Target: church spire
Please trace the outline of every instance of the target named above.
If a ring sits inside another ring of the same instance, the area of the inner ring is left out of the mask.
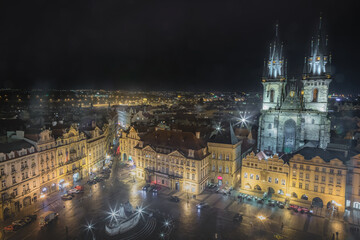
[[[320,16],[318,27],[315,35],[312,37],[310,51],[310,56],[305,60],[304,75],[305,77],[312,76],[320,76],[329,74],[329,66],[327,65],[329,61],[328,53],[327,51],[328,39],[326,35],[324,33],[323,25],[322,16]]]
[[[271,44],[270,42],[269,52],[269,56],[267,64],[265,77],[269,79],[283,79],[285,75],[284,59],[283,54],[283,44],[280,43],[279,36],[279,26],[280,25],[276,24],[275,29],[275,37]]]

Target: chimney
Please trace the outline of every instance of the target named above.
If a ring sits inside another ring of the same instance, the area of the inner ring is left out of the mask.
[[[200,132],[197,131],[195,134],[197,139],[200,139]]]

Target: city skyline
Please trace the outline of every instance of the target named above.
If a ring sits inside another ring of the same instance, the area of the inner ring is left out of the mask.
[[[145,90],[230,91],[235,88],[239,91],[254,91],[260,88],[259,80],[263,71],[263,59],[267,57],[268,46],[274,36],[275,24],[279,23],[279,33],[284,45],[285,58],[288,59],[288,77],[300,78],[303,67],[303,57],[309,53],[311,37],[314,33],[321,11],[329,41],[329,47],[333,57],[332,69],[334,77],[333,85],[330,91],[340,88],[344,93],[356,93],[360,90],[354,82],[357,60],[355,53],[357,48],[352,27],[355,18],[349,5],[338,5],[334,2],[298,3],[284,3],[277,6],[266,2],[261,9],[250,3],[245,6],[240,3],[217,4],[212,2],[204,4],[197,2],[189,5],[178,3],[133,4],[127,2],[112,4],[106,3],[93,3],[89,6],[82,3],[69,7],[47,4],[41,9],[34,5],[8,6],[2,25],[3,42],[0,75],[2,79],[1,88],[15,88],[74,89],[91,88],[104,89]],[[79,11],[80,6],[85,6]]]

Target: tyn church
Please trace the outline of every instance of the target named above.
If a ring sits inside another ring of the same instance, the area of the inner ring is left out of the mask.
[[[331,56],[327,51],[327,38],[324,34],[321,25],[321,17],[316,35],[311,42],[310,55],[305,58],[303,75],[301,80],[293,79],[287,80],[287,64],[283,54],[283,46],[280,42],[278,34],[278,27],[276,24],[276,32],[274,41],[270,44],[270,48],[268,61],[264,61],[264,71],[262,79],[263,89],[263,104],[259,123],[258,146],[258,150],[269,150],[273,152],[280,152],[289,153],[293,152],[305,144],[325,149],[330,141],[330,121],[328,117],[328,91],[331,80]]]

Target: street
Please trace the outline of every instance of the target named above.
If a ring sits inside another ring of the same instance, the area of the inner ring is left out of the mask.
[[[42,212],[50,210],[59,213],[59,218],[41,230],[39,226],[39,219],[15,233],[6,233],[6,239],[29,239],[90,239],[92,234],[98,239],[111,239],[104,233],[104,227],[110,210],[129,200],[133,207],[141,206],[149,210],[158,210],[166,216],[173,216],[175,227],[170,239],[217,239],[255,239],[331,239],[333,233],[339,232],[338,239],[356,239],[360,236],[349,232],[349,228],[344,222],[336,220],[330,220],[326,218],[297,213],[290,210],[271,207],[253,202],[239,203],[229,196],[206,191],[195,199],[191,199],[187,204],[187,194],[162,188],[157,194],[143,191],[141,190],[145,183],[141,180],[134,183],[128,167],[123,167],[115,161],[110,178],[104,181],[91,186],[86,185],[84,193],[77,194],[72,200],[64,201],[59,198],[47,206]],[[198,210],[195,205],[201,201],[209,203],[209,208]],[[233,215],[239,212],[244,215],[242,222],[233,222]],[[171,194],[180,197],[179,203],[168,201]],[[148,237],[152,239],[158,237],[160,240],[160,233],[156,231]],[[90,234],[86,227],[88,223],[93,223],[93,229]],[[265,216],[265,219],[261,220],[256,216]],[[158,226],[163,223],[157,222]],[[280,228],[283,222],[283,229]]]

